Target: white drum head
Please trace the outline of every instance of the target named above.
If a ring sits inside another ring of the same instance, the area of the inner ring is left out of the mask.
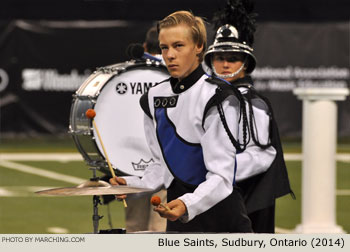
[[[122,172],[128,175],[142,176],[146,167],[151,163],[154,162],[145,139],[143,121],[144,117],[144,113],[139,104],[139,100],[142,94],[146,92],[150,86],[154,86],[157,83],[170,77],[166,72],[154,67],[144,67],[140,69],[134,68],[113,77],[102,89],[98,97],[94,108],[96,112],[95,122],[96,124],[109,159],[113,167]],[[95,140],[101,153],[105,156],[100,142],[94,129]]]

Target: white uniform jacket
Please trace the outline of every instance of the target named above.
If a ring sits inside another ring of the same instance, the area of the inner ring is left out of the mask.
[[[193,193],[187,193],[178,198],[187,206],[187,216],[181,220],[186,223],[196,216],[206,211],[228,196],[232,193],[236,151],[229,139],[220,119],[216,106],[212,107],[206,111],[207,102],[214,96],[217,85],[206,82],[207,77],[200,66],[180,83],[177,79],[171,78],[151,88],[148,93],[141,99],[141,104],[145,112],[144,124],[146,137],[155,162],[147,167],[144,176],[140,179],[136,177],[125,177],[128,185],[156,189],[164,185],[167,189],[175,178],[189,184],[197,186]],[[238,124],[239,114],[239,102],[235,95],[230,95],[222,103],[228,125],[233,136],[237,139],[239,128]],[[147,103],[147,107],[142,104],[142,99]],[[205,171],[203,174],[203,166]]]
[[[253,140],[250,133],[249,141],[247,145],[245,150],[237,155],[237,166],[236,181],[238,182],[249,178],[267,171],[276,157],[276,149],[272,146],[267,147],[269,148],[264,149],[256,145]],[[255,120],[253,124],[254,126],[253,128],[249,127],[250,131],[254,130],[256,138],[258,139],[261,144],[266,144],[270,141],[269,136],[270,118],[268,114],[269,110],[267,106],[263,100],[259,99],[252,99],[252,110]],[[250,124],[250,118],[249,114],[251,112],[246,101],[246,111],[247,111],[249,126]],[[248,89],[244,87],[240,87],[238,88],[242,95],[246,93]],[[243,141],[242,136],[241,130],[240,131],[239,138],[241,142]],[[242,125],[240,122],[240,128],[242,130]]]

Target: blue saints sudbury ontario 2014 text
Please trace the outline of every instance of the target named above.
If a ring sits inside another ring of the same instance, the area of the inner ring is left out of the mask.
[[[275,247],[306,247],[311,244],[305,239],[282,239],[284,238],[279,239],[274,237],[267,239],[251,239],[239,237],[240,238],[229,238],[225,237],[217,240],[208,238],[202,239],[198,238],[192,239],[188,238],[178,239],[162,238],[158,238],[158,246],[161,247],[223,247],[254,247],[258,248]]]

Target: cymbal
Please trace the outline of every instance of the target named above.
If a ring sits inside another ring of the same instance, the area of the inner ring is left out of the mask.
[[[125,185],[121,185],[115,186],[103,181],[87,181],[82,184],[75,187],[56,188],[45,190],[35,192],[36,194],[45,195],[69,196],[97,195],[117,195],[132,194],[145,192],[152,191],[151,189],[134,187],[129,186]]]

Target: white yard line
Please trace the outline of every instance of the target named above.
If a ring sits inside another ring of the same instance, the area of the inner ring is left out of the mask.
[[[293,234],[294,232],[294,230],[292,229],[287,229],[276,227],[275,228],[275,233],[278,234]]]
[[[60,161],[64,162],[73,161],[82,161],[83,159],[82,155],[78,153],[6,153],[4,154],[0,154],[0,160],[24,161]]]
[[[5,187],[0,187],[0,197],[24,197],[35,196],[35,194],[34,193],[38,191],[45,190],[53,188],[53,186],[49,187],[51,186],[3,186]]]
[[[47,230],[49,233],[58,234],[68,234],[69,232],[69,230],[65,228],[61,227],[48,227]]]
[[[284,153],[284,157],[286,161],[301,161],[302,159],[302,154],[290,153]],[[336,154],[336,160],[339,161],[346,162],[350,162],[350,154],[342,153],[338,153],[340,154]]]
[[[6,188],[0,188],[0,197],[12,197],[16,195],[17,194],[13,193],[13,191]]]
[[[301,161],[302,159],[302,154],[288,153],[284,153],[284,157],[286,161]]]
[[[284,153],[284,157],[286,161],[301,161],[302,159],[302,154],[292,153]],[[339,161],[346,162],[350,162],[350,154],[344,153],[338,153],[340,154],[336,154],[336,160]]]
[[[350,162],[350,154],[337,154],[336,157],[337,161],[348,162]]]
[[[350,190],[348,189],[340,189],[336,190],[336,195],[339,196],[349,196],[350,194]]]
[[[87,180],[85,180],[80,178],[62,174],[55,172],[49,171],[31,166],[26,165],[12,162],[7,160],[4,160],[0,159],[0,166],[10,169],[11,169],[31,174],[48,178],[61,181],[68,182],[74,184],[80,184]]]

